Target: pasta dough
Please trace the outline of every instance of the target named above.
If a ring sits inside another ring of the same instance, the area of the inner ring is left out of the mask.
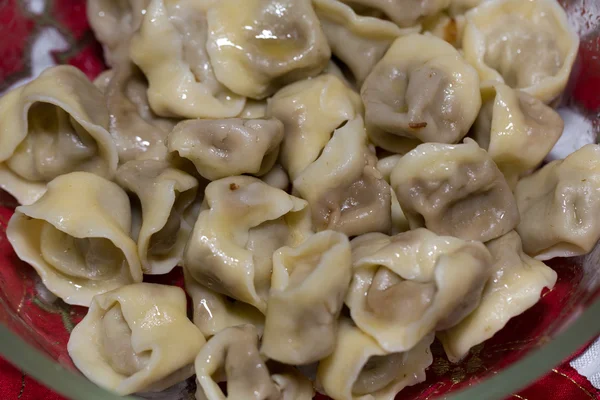
[[[76,172],[60,176],[49,183],[47,192],[32,205],[17,207],[7,227],[7,236],[19,258],[33,266],[48,289],[69,304],[89,306],[94,296],[129,284],[142,281],[142,271],[135,243],[129,236],[131,228],[131,215],[129,199],[123,190],[113,183],[90,173]]]
[[[516,230],[522,238],[525,253],[540,260],[545,260],[557,257],[569,257],[589,253],[600,237],[600,225],[596,219],[600,212],[600,146],[591,144],[583,147],[562,160],[553,161],[531,175],[520,180],[515,190],[515,195],[522,219]]]
[[[335,131],[333,137],[327,144],[318,159],[303,170],[293,182],[293,190],[310,203],[313,225],[317,231],[331,229],[342,232],[349,236],[353,236],[375,231],[388,232],[391,228],[391,188],[375,167],[377,160],[373,151],[369,146],[362,118],[357,117]]]
[[[287,86],[276,93],[268,102],[267,115],[279,119],[284,125],[285,135],[281,147],[280,162],[289,175],[292,181],[309,165],[315,161],[332,136],[333,131],[346,121],[353,119],[362,113],[363,107],[359,96],[353,91],[338,77],[329,74],[310,79],[297,82]]]
[[[491,79],[500,81],[513,88],[520,89],[546,103],[551,102],[564,90],[578,51],[579,39],[576,33],[570,28],[564,11],[556,0],[494,0],[485,2],[467,13],[467,23],[464,34],[463,47],[466,60],[476,68],[482,81]]]
[[[334,352],[328,357],[319,363],[317,378],[327,394],[337,400],[393,400],[400,391],[406,387],[425,381],[425,369],[432,364],[433,359],[429,348],[434,338],[434,334],[429,334],[411,349],[403,353],[389,353],[384,350],[368,335],[353,325],[351,321],[342,318]]]
[[[490,274],[492,259],[488,250],[480,242],[466,241],[448,236],[438,236],[428,230],[421,228],[390,237],[379,233],[363,235],[352,240],[353,278],[346,300],[352,318],[359,328],[374,338],[381,347],[389,352],[400,352],[409,350],[433,330],[442,330],[450,328],[458,323],[478,306],[483,288]]]
[[[272,95],[275,91],[286,84],[319,74],[327,65],[331,54],[325,37],[309,0],[220,0],[213,3],[207,16],[209,31],[207,48],[217,79],[235,93],[252,98],[259,99]]]
[[[481,87],[484,100],[484,105],[473,127],[473,136],[480,146],[487,150],[493,160],[504,175],[511,188],[515,186],[519,178],[540,164],[548,154],[562,134],[564,122],[557,112],[523,91],[515,90],[499,82],[488,82]]]
[[[138,251],[144,272],[148,274],[166,274],[181,262],[185,245],[192,228],[187,222],[184,217],[197,193],[198,183],[195,178],[179,170],[172,168],[165,162],[150,160],[129,162],[120,167],[117,173],[117,181],[123,188],[136,194],[140,201],[142,210],[142,222],[137,240]]]
[[[395,191],[401,207],[409,221],[411,228],[424,226],[438,234],[485,242],[501,236],[515,228],[519,222],[519,211],[514,197],[503,175],[486,151],[482,149],[471,139],[466,139],[464,144],[452,145],[433,143],[422,144],[399,160],[392,173],[391,180],[392,187]]]
[[[236,175],[246,174],[265,175],[273,166],[279,153],[279,147],[284,135],[283,123],[276,119],[236,119],[219,120],[190,120],[181,122],[169,135],[169,151],[175,151],[182,157],[191,160],[200,174],[207,179],[214,180]]]
[[[149,81],[148,97],[151,107],[158,115],[168,117],[199,118],[221,118],[234,117],[242,111],[245,103],[245,98],[234,94],[228,90],[217,80],[206,49],[206,41],[208,37],[208,23],[205,14],[214,1],[206,0],[151,0],[139,30],[131,40],[130,54],[133,61],[141,68]]]
[[[366,108],[365,119],[371,140],[377,145],[389,151],[402,154],[413,148],[420,142],[456,143],[465,136],[476,118],[481,106],[481,97],[479,91],[479,79],[474,68],[467,63],[453,46],[434,36],[428,35],[412,34],[396,39],[386,54],[372,70],[361,89],[361,96]]]
[[[197,328],[187,319],[185,293],[178,287],[145,283],[140,283],[126,286],[94,297],[87,315],[74,329],[68,343],[68,352],[78,369],[89,379],[101,386],[122,395],[145,391],[160,391],[193,375],[193,364],[195,357],[205,343],[205,339]]]
[[[270,358],[288,364],[308,364],[319,360],[329,355],[334,350],[338,318],[351,277],[351,253],[349,241],[345,235],[332,231],[324,231],[310,237],[296,248],[282,247],[273,254],[273,272],[265,322],[265,329],[262,343],[261,352]]]
[[[373,67],[383,56],[395,38],[410,32],[418,32],[418,29],[403,30],[393,23],[382,19],[357,15],[351,7],[337,0],[313,0],[313,5],[333,53],[338,58],[351,70],[359,88]]]
[[[196,400],[203,400],[248,399],[252,398],[270,400],[311,400],[314,393],[311,383],[304,377],[292,368],[286,368],[280,373],[272,374],[267,367],[266,360],[258,353],[258,335],[256,329],[251,325],[241,325],[223,330],[208,341],[196,358],[195,366],[198,383],[196,395]],[[218,384],[224,371],[227,390],[227,397],[223,392]]]
[[[514,230],[499,238],[491,241],[486,244],[494,260],[492,267],[493,272],[484,289],[479,306],[456,326],[438,334],[450,361],[456,362],[463,358],[473,346],[477,345],[490,338],[497,332],[503,328],[510,319],[522,313],[537,303],[544,287],[552,290],[557,278],[557,274],[543,263],[526,255],[523,251],[520,237]]]
[[[45,70],[38,78],[25,85],[13,90],[0,99],[0,187],[13,195],[20,204],[32,204],[45,192],[46,183],[63,174],[75,171],[87,171],[111,179],[117,167],[118,157],[116,148],[108,131],[108,114],[101,94],[85,76],[82,72],[71,66],[60,66]]]
[[[274,251],[283,246],[299,244],[311,233],[307,205],[305,201],[270,186],[258,179],[247,176],[236,176],[212,182],[206,188],[204,210],[200,212],[184,254],[184,265],[192,277],[212,290],[252,305],[264,313],[271,280],[272,258]]]

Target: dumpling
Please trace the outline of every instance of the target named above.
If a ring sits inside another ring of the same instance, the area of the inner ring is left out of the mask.
[[[229,327],[246,324],[254,325],[261,335],[264,328],[264,315],[255,308],[245,303],[227,298],[226,296],[211,290],[199,283],[189,275],[189,274],[184,268],[185,284],[185,290],[192,299],[193,309],[193,322],[199,328],[203,335],[207,338],[211,337]]]
[[[217,79],[236,94],[256,99],[268,97],[284,85],[319,74],[327,66],[331,53],[317,17],[309,0],[220,0],[213,3],[207,15],[209,31],[207,48]]]
[[[89,0],[86,2],[87,18],[97,39],[103,46],[104,54],[107,64],[114,67],[129,61],[129,38],[139,29],[142,19],[151,0]]]
[[[600,213],[600,146],[592,144],[583,147],[562,160],[553,161],[531,175],[520,180],[515,190],[515,195],[522,220],[516,229],[521,237],[525,253],[539,260],[545,260],[557,257],[567,257],[585,254],[590,252],[600,237],[600,224],[598,220]]]
[[[213,2],[208,0],[151,0],[139,30],[131,40],[130,54],[133,61],[141,68],[149,81],[148,97],[151,107],[158,115],[166,117],[199,118],[225,118],[237,116],[243,110],[245,98],[232,93],[216,79],[206,48],[206,43],[209,34],[206,13]]]
[[[409,351],[401,353],[390,353],[381,348],[374,339],[355,326],[347,319],[341,320],[334,353],[319,363],[317,378],[327,395],[337,400],[393,400],[400,391],[406,387],[425,381],[425,369],[431,365],[433,361],[430,346],[434,338],[434,334],[428,334]]]
[[[264,175],[273,167],[279,153],[279,147],[284,135],[284,126],[278,119],[244,119],[234,118],[219,120],[189,120],[179,123],[169,135],[168,146],[171,152],[176,151],[180,156],[193,162],[200,175],[210,180],[215,180],[231,176],[245,174]]]
[[[488,281],[484,289],[479,306],[457,325],[446,331],[438,333],[450,362],[456,362],[463,358],[473,346],[477,345],[492,337],[495,333],[502,329],[510,319],[522,313],[534,305],[539,300],[544,286],[552,290],[557,278],[557,274],[543,263],[526,255],[523,251],[520,237],[514,230],[507,234],[486,244],[494,260],[492,267],[492,276]]]
[[[273,254],[273,272],[265,322],[265,329],[262,341],[261,352],[270,358],[286,364],[303,365],[315,362],[329,355],[334,349],[338,324],[338,319],[351,278],[351,254],[350,243],[345,235],[332,231],[324,231],[311,236],[296,248],[282,247]]]
[[[478,306],[482,291],[491,271],[492,259],[489,252],[481,242],[467,241],[448,236],[439,236],[422,228],[392,236],[376,233],[360,236],[352,241],[353,278],[345,301],[353,320],[359,328],[374,338],[382,348],[389,352],[408,351],[432,330],[445,330],[457,324]]]
[[[415,32],[415,29],[403,30],[393,23],[382,19],[357,15],[351,7],[337,0],[312,0],[315,11],[321,22],[322,27],[334,55],[346,65],[352,72],[359,88],[373,67],[383,56],[395,38],[410,32]]]
[[[361,89],[361,96],[366,108],[365,118],[371,139],[377,145],[389,151],[402,154],[415,147],[418,142],[456,143],[464,137],[475,120],[481,107],[481,97],[479,91],[479,78],[474,68],[469,65],[452,45],[432,35],[411,34],[397,39],[366,79]]]
[[[138,283],[120,288],[94,297],[87,315],[72,331],[67,348],[70,356],[77,367],[86,377],[100,386],[122,395],[145,391],[160,391],[186,379],[194,374],[193,363],[196,356],[206,341],[198,329],[187,317],[185,293],[179,287],[146,283]]]
[[[175,120],[159,117],[153,112],[148,102],[147,93],[148,85],[140,70],[129,61],[106,73],[96,80],[96,85],[103,91],[110,118],[109,129],[119,153],[120,163],[138,159],[152,159],[163,160],[167,158],[166,137],[175,124]]]
[[[484,104],[472,130],[472,135],[481,147],[487,150],[491,157],[505,177],[511,188],[515,186],[519,178],[539,165],[548,154],[560,137],[563,131],[564,123],[559,114],[553,109],[525,92],[518,90],[514,90],[504,84],[491,81],[482,85],[482,95]]]
[[[234,327],[227,328],[210,339],[197,356],[195,366],[198,384],[196,395],[197,400],[253,399],[276,400],[311,400],[314,393],[311,382],[291,367],[283,369],[280,373],[272,374],[266,364],[266,360],[258,353],[258,334],[255,327],[251,325],[242,325]],[[226,381],[226,396],[218,385],[219,381]]]
[[[570,28],[565,12],[556,0],[495,0],[484,2],[466,14],[467,20],[463,41],[463,49],[466,60],[476,68],[482,81],[495,80],[505,83],[512,88],[520,89],[546,103],[550,102],[560,95],[566,85],[578,51],[579,41],[578,35]]]
[[[315,161],[332,136],[334,130],[347,121],[355,118],[362,113],[363,108],[359,95],[353,91],[339,78],[333,75],[322,75],[315,78],[294,83],[280,90],[268,101],[267,116],[276,118],[284,124],[285,135],[281,147],[280,162],[289,175],[292,181],[310,164]]]
[[[48,289],[69,304],[89,306],[94,296],[130,284],[142,281],[142,271],[135,243],[129,236],[131,228],[131,216],[130,203],[126,194],[118,185],[90,173],[75,172],[57,177],[48,184],[48,191],[37,201],[31,205],[17,207],[7,227],[7,236],[19,258],[33,266]]]
[[[46,191],[46,183],[59,176],[74,171],[86,171],[111,179],[116,170],[118,161],[117,150],[108,131],[109,116],[102,95],[80,70],[70,66],[60,66],[45,70],[39,77],[27,84],[13,90],[0,99],[0,187],[14,196],[20,204],[32,204]]]
[[[293,246],[303,241],[311,232],[310,222],[306,201],[290,195],[283,191],[272,187],[256,178],[245,176],[235,176],[212,182],[207,187],[205,193],[205,205],[199,215],[184,253],[184,265],[191,277],[212,290],[251,305],[264,312],[271,282],[272,258],[274,251],[286,245]]]
[[[410,27],[416,25],[425,17],[437,14],[449,6],[452,0],[341,0],[344,2],[353,6],[365,7],[381,11],[391,20],[401,27]]]
[[[286,172],[280,164],[277,164],[273,166],[274,167],[261,177],[264,182],[273,187],[286,191],[288,191],[290,185],[290,181],[288,176]]]
[[[391,227],[391,188],[375,167],[377,160],[373,150],[369,146],[362,118],[359,116],[335,131],[333,137],[327,144],[318,159],[303,170],[293,182],[293,190],[310,204],[313,225],[317,231],[330,229],[342,232],[349,236],[353,236],[375,231],[388,232]]]
[[[183,217],[195,199],[198,187],[198,181],[186,173],[170,167],[167,162],[151,160],[143,161],[130,161],[119,168],[116,179],[119,185],[128,191],[135,193],[140,200],[142,211],[142,223],[137,241],[138,251],[144,272],[148,274],[166,274],[182,261],[183,252],[192,228]]]
[[[259,119],[264,118],[266,114],[267,104],[267,100],[257,100],[247,99],[246,103],[243,110],[239,115],[240,118],[249,119]]]
[[[423,20],[422,26],[424,31],[432,34],[443,39],[457,48],[461,48],[466,24],[466,18],[464,14],[469,10],[480,4],[483,0],[451,0],[448,9],[435,15],[431,15]]]
[[[453,145],[434,143],[422,144],[399,160],[391,174],[391,184],[396,194],[402,209],[409,220],[411,228],[424,226],[438,234],[454,236],[458,238],[485,242],[504,235],[516,227],[519,222],[519,211],[514,197],[504,177],[488,153],[482,149],[471,139],[466,139],[464,144]]]
[[[400,159],[401,159],[402,155],[398,154],[395,154],[385,157],[379,159],[376,166],[378,170],[382,175],[386,182],[390,183],[391,174],[394,168]]]

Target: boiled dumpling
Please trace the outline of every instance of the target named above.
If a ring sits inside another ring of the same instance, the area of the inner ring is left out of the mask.
[[[341,320],[334,353],[319,363],[317,377],[319,383],[323,388],[326,394],[336,400],[393,400],[400,391],[406,387],[425,381],[425,371],[433,362],[430,346],[434,338],[434,334],[428,334],[418,343],[408,351],[392,353],[386,351],[380,347],[374,339],[359,329],[348,319]]]
[[[267,366],[266,361],[258,352],[258,334],[256,328],[251,325],[241,325],[225,329],[210,339],[197,356],[195,366],[198,382],[196,396],[196,400],[223,400],[227,399],[236,400],[248,399],[279,400],[311,400],[314,393],[311,382],[291,367],[271,372]],[[226,381],[226,396],[218,385],[219,381]]]
[[[185,219],[185,215],[195,198],[198,187],[198,182],[194,177],[171,167],[165,161],[145,160],[143,161],[131,161],[121,166],[117,172],[117,182],[125,189],[134,193],[140,200],[142,211],[142,222],[137,240],[138,246],[138,251],[144,272],[148,274],[166,274],[181,262],[185,245],[187,241],[192,228]]]
[[[137,283],[94,297],[87,315],[72,331],[67,347],[70,356],[77,367],[86,377],[100,386],[122,395],[145,391],[160,391],[186,379],[194,374],[193,363],[196,356],[205,343],[205,339],[197,328],[187,318],[185,293],[179,287],[146,283]]]
[[[526,255],[523,251],[520,237],[514,230],[507,234],[486,244],[493,258],[492,275],[485,286],[479,306],[456,326],[438,334],[444,346],[447,355],[450,361],[457,362],[467,354],[470,348],[477,345],[490,338],[503,327],[512,318],[522,313],[538,302],[544,287],[552,290],[557,278],[557,274],[543,263]]]
[[[521,222],[516,229],[521,237],[525,253],[540,260],[545,260],[557,257],[567,257],[589,253],[600,237],[600,224],[598,220],[600,213],[600,146],[591,144],[576,151],[563,160],[553,161],[531,175],[520,180],[515,190],[515,195],[521,216]]]
[[[479,91],[479,79],[474,68],[467,63],[453,46],[432,35],[412,34],[398,38],[368,76],[361,89],[361,96],[366,108],[365,119],[371,140],[377,145],[387,150],[402,154],[413,148],[420,142],[456,143],[465,136],[476,118],[481,106],[481,97]]]
[[[48,289],[69,304],[89,306],[94,296],[125,285],[142,281],[142,271],[135,243],[129,236],[131,229],[131,213],[129,200],[125,192],[114,183],[90,173],[75,172],[60,176],[49,183],[47,192],[37,201],[31,205],[17,207],[7,227],[7,236],[19,258],[33,266]]]
[[[108,131],[109,117],[102,95],[80,70],[70,66],[60,66],[45,70],[39,77],[27,84],[13,90],[0,99],[0,187],[10,193],[22,204],[32,204],[46,191],[46,183],[63,174],[75,171],[87,171],[110,179],[114,175],[118,161],[117,150]]]
[[[565,12],[556,0],[494,0],[484,2],[466,14],[467,22],[464,33],[463,46],[465,58],[477,69],[482,81],[492,79],[505,83],[512,88],[520,89],[544,102],[548,103],[561,94],[565,87],[578,51],[579,39],[577,35],[569,26]]]
[[[268,300],[264,335],[262,341],[261,352],[270,358],[287,364],[302,365],[317,361],[329,355],[334,349],[339,316],[351,277],[351,251],[349,241],[345,235],[332,231],[323,231],[312,236],[295,248],[284,247],[276,251],[273,256],[273,271],[270,294]]]
[[[207,15],[209,31],[207,48],[217,79],[235,93],[252,98],[260,99],[271,95],[278,89],[286,84],[312,76],[316,76],[327,66],[331,53],[325,37],[309,0],[221,0],[213,3]]]
[[[515,186],[519,178],[539,165],[545,158],[561,136],[564,125],[562,118],[556,111],[525,92],[518,90],[514,90],[504,84],[491,81],[482,86],[483,107],[473,127],[472,134],[474,138],[482,148],[486,149],[505,177],[511,188]]]
[[[271,283],[272,258],[274,251],[283,246],[298,244],[311,234],[310,221],[306,201],[288,194],[282,190],[271,187],[260,180],[249,176],[237,176],[214,181],[206,187],[204,210],[200,212],[184,254],[184,266],[192,277],[212,290],[254,306],[264,313],[266,306],[266,301]]]
[[[449,6],[452,0],[341,0],[344,2],[358,8],[363,7],[370,9],[374,9],[382,12],[391,20],[401,27],[410,27],[416,25],[425,17],[437,14],[438,13]]]
[[[477,307],[484,286],[491,272],[492,259],[489,252],[481,242],[467,241],[448,236],[439,236],[422,228],[390,236],[376,233],[359,236],[352,241],[353,278],[346,300],[352,318],[359,328],[370,335],[388,352],[408,351],[432,330],[443,330],[454,326]]]
[[[192,299],[193,309],[193,322],[200,330],[205,337],[208,338],[213,336],[226,328],[239,325],[248,324],[253,325],[261,335],[264,327],[264,315],[255,308],[248,304],[231,299],[226,296],[216,292],[199,283],[189,275],[189,274],[184,268],[185,284],[185,290]]]
[[[191,118],[224,118],[237,116],[244,108],[245,98],[231,92],[216,79],[206,48],[209,31],[206,13],[213,2],[208,0],[151,0],[143,19],[140,30],[132,37],[130,51],[132,60],[141,68],[149,81],[148,96],[149,102],[154,112],[161,116]]]
[[[267,115],[283,122],[285,134],[281,147],[280,162],[289,175],[291,180],[295,179],[307,166],[316,160],[330,139],[335,129],[339,127],[345,122],[355,118],[362,113],[363,108],[359,95],[353,91],[339,78],[333,75],[327,74],[318,77],[297,82],[287,86],[276,93],[268,102]]]
[[[395,38],[410,32],[415,32],[415,29],[405,30],[401,29],[392,22],[377,18],[357,15],[351,7],[338,0],[313,0],[313,5],[333,53],[341,61],[351,70],[358,87],[360,87],[374,66],[383,56]]]
[[[284,135],[283,123],[276,119],[242,119],[235,118],[220,120],[191,120],[180,122],[169,135],[168,146],[170,151],[175,151],[182,157],[191,160],[200,174],[207,179],[214,180],[237,175],[245,174],[264,175],[273,167],[279,153],[279,147]]]
[[[424,226],[438,234],[485,242],[501,236],[515,228],[519,221],[519,211],[514,197],[504,177],[488,153],[482,149],[471,139],[466,139],[464,144],[453,145],[434,143],[422,144],[401,158],[395,166],[391,176],[391,183],[402,209],[410,222],[411,228]]]
[[[387,232],[391,229],[391,188],[375,167],[377,161],[373,149],[369,148],[368,141],[362,118],[357,117],[335,131],[333,137],[327,144],[318,159],[303,170],[293,182],[293,191],[309,202],[314,226],[316,230],[332,229],[345,233],[348,237],[376,231]]]

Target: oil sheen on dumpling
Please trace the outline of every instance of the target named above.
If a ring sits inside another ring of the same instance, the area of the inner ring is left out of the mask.
[[[351,7],[338,0],[313,0],[313,5],[320,20],[324,32],[334,55],[348,67],[354,77],[359,88],[373,67],[383,56],[395,38],[407,33],[416,31],[414,29],[406,30],[401,29],[395,24],[389,21],[373,17],[357,15]]]
[[[390,151],[402,154],[413,148],[420,142],[456,143],[465,136],[476,118],[481,106],[481,97],[479,91],[479,79],[474,68],[469,65],[452,45],[432,35],[411,34],[396,39],[386,54],[373,69],[361,88],[361,96],[366,108],[365,119],[371,140],[378,146]]]
[[[130,203],[126,194],[118,185],[90,173],[75,172],[60,176],[49,183],[47,192],[37,201],[31,205],[17,207],[7,227],[7,236],[19,258],[33,266],[48,289],[69,304],[89,306],[94,296],[129,284],[142,281],[142,271],[135,243],[129,236],[131,229],[131,216]]]
[[[319,74],[327,66],[331,53],[317,17],[309,0],[220,0],[214,2],[207,15],[209,33],[207,48],[217,79],[235,93],[251,98],[260,99],[272,95],[276,90],[289,83]]]
[[[45,70],[39,77],[27,84],[11,91],[0,99],[0,187],[13,195],[20,204],[31,204],[41,196],[46,189],[46,183],[63,174],[75,171],[87,171],[110,179],[114,174],[118,161],[117,150],[108,131],[109,117],[102,95],[80,70],[70,66],[60,66]]]
[[[303,241],[305,237],[311,234],[310,220],[306,201],[288,194],[282,190],[271,187],[257,178],[246,176],[236,176],[213,181],[207,186],[205,194],[205,204],[196,221],[192,235],[184,253],[184,266],[192,277],[212,290],[240,301],[246,302],[264,312],[271,282],[272,258],[274,251],[286,245],[294,246]]]
[[[352,241],[353,278],[346,300],[352,318],[358,327],[373,337],[384,350],[391,352],[408,351],[431,331],[447,329],[457,324],[478,306],[482,291],[491,271],[492,259],[489,252],[481,242],[467,241],[448,236],[440,236],[422,228],[390,236],[376,233],[359,236]]]
[[[490,338],[497,332],[503,328],[510,319],[524,312],[537,303],[544,288],[552,289],[557,279],[557,274],[543,263],[526,255],[523,251],[520,237],[514,230],[507,234],[486,244],[493,258],[492,275],[485,286],[479,306],[456,326],[438,334],[444,346],[447,355],[450,361],[456,362],[463,358],[471,348]]]
[[[144,272],[148,274],[166,274],[182,261],[184,248],[192,228],[185,220],[184,216],[196,196],[199,181],[186,173],[170,167],[167,162],[151,160],[131,161],[121,166],[117,172],[117,182],[125,189],[136,194],[140,201],[142,210],[142,223],[137,241],[138,245],[138,251]]]
[[[276,118],[284,124],[285,135],[281,147],[280,162],[289,175],[291,180],[295,179],[307,166],[316,160],[330,139],[335,129],[347,121],[355,118],[363,112],[363,106],[359,96],[338,77],[330,74],[326,74],[318,77],[293,83],[278,91],[268,102],[267,116]]]
[[[398,392],[407,387],[425,381],[425,369],[431,365],[433,361],[430,346],[434,338],[432,333],[427,335],[408,351],[391,353],[381,348],[373,338],[354,325],[351,320],[345,318],[341,320],[334,352],[319,363],[317,375],[318,381],[328,396],[337,400],[393,400]]]
[[[498,80],[513,88],[520,89],[546,103],[550,102],[558,96],[565,87],[578,51],[579,37],[569,26],[565,12],[556,0],[494,0],[484,2],[466,14],[467,22],[464,33],[463,46],[465,58],[477,69],[482,80]]]
[[[598,218],[600,214],[600,146],[592,144],[583,147],[562,160],[553,161],[534,173],[520,180],[515,190],[515,195],[521,216],[521,222],[516,229],[521,237],[525,253],[540,260],[545,260],[557,257],[567,257],[589,253],[600,237],[600,224]]]
[[[213,336],[226,328],[239,325],[248,324],[253,325],[258,331],[261,336],[264,328],[264,315],[255,308],[248,304],[230,298],[214,291],[199,283],[184,269],[185,285],[185,290],[192,299],[193,309],[193,322],[200,330],[205,337],[208,338]]]
[[[349,241],[345,235],[332,231],[324,231],[311,236],[296,248],[284,247],[276,251],[273,256],[273,271],[270,294],[268,300],[264,334],[262,340],[261,352],[270,358],[286,364],[301,365],[315,362],[329,355],[334,349],[339,316],[351,277],[351,251]]]
[[[397,196],[401,207],[408,219],[412,228],[423,226],[438,234],[485,242],[501,236],[515,228],[519,222],[519,211],[514,197],[503,175],[487,152],[480,148],[472,139],[465,139],[465,143],[454,145],[435,143],[422,144],[401,158],[395,166],[391,176],[391,184]]]
[[[193,363],[196,356],[206,341],[196,326],[187,318],[185,293],[179,287],[146,283],[139,283],[120,288],[94,297],[87,315],[74,329],[70,337],[67,348],[70,356],[77,367],[87,378],[102,387],[122,395],[145,391],[160,391],[186,379],[194,374]]]
[[[471,134],[481,147],[486,149],[505,177],[511,188],[515,186],[519,178],[539,165],[548,154],[560,137],[563,131],[564,123],[560,116],[555,110],[523,91],[512,89],[505,84],[491,81],[482,85],[482,95],[484,103],[481,111],[473,127]]]
[[[392,21],[401,27],[410,27],[418,24],[424,18],[438,13],[449,6],[452,0],[341,0],[359,9],[359,7],[381,11]]]
[[[371,232],[388,232],[391,227],[391,188],[375,167],[377,161],[374,151],[369,145],[362,117],[357,117],[335,131],[332,138],[327,144],[318,158],[301,172],[293,182],[293,192],[307,200],[310,205],[313,225],[317,231],[330,229],[342,232],[349,236],[353,236]]]
[[[266,360],[258,351],[258,333],[255,327],[251,325],[241,325],[227,328],[212,337],[202,349],[196,358],[195,367],[198,382],[196,396],[197,400],[255,399],[270,400],[311,400],[314,394],[311,382],[292,367],[283,368],[279,371],[270,371],[271,367],[267,367]],[[220,381],[226,381],[226,395],[219,386]]]
[[[246,119],[233,118],[221,120],[189,120],[179,123],[169,135],[168,146],[171,152],[175,151],[182,157],[191,160],[199,173],[206,179],[215,180],[231,176],[244,174],[263,175],[273,167],[279,153],[279,147],[284,135],[284,128],[282,123],[275,118],[267,119]]]
[[[190,118],[225,118],[237,116],[244,108],[245,98],[232,93],[217,80],[205,46],[209,34],[206,13],[214,2],[210,0],[151,0],[139,30],[132,39],[130,50],[132,60],[141,68],[149,81],[148,98],[152,108],[159,116]]]

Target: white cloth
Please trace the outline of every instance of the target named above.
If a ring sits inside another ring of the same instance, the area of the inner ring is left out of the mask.
[[[600,389],[600,338],[598,338],[586,351],[576,358],[571,361],[570,365],[581,375],[587,378],[595,388]]]

